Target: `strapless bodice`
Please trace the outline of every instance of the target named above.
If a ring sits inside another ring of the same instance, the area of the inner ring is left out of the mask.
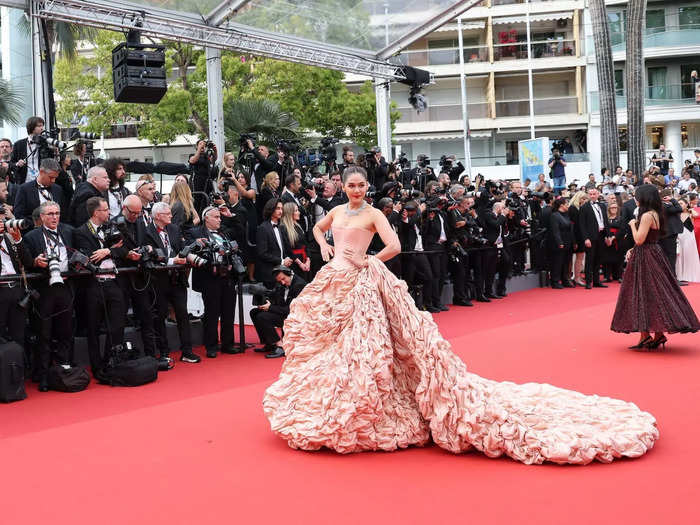
[[[370,231],[364,228],[354,227],[345,227],[333,226],[332,231],[335,255],[331,263],[333,267],[340,268],[353,268],[356,266],[343,255],[344,249],[349,248],[355,252],[366,253],[374,234]]]

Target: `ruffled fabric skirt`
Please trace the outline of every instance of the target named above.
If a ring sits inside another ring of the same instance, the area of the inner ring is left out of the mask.
[[[700,330],[700,324],[689,302],[680,287],[668,261],[659,244],[654,242],[635,246],[623,275],[623,281],[620,288],[616,307],[611,324],[611,330],[624,333],[641,332],[659,332],[676,333],[695,332]]]
[[[404,282],[397,279],[380,261],[371,256],[369,266],[363,269],[337,269],[328,264],[292,303],[290,315],[285,323],[283,345],[287,356],[280,377],[265,393],[263,405],[273,431],[296,449],[315,450],[325,447],[343,453],[373,450],[388,451],[433,442],[454,454],[475,449],[491,457],[506,455],[527,464],[545,462],[586,464],[594,460],[609,462],[618,457],[639,457],[652,447],[659,436],[654,417],[630,403],[605,397],[589,396],[544,384],[496,382],[472,374],[439,333],[431,315],[417,310]]]

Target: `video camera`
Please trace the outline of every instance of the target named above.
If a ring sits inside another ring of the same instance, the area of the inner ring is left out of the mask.
[[[276,141],[276,147],[278,151],[282,151],[286,155],[288,156],[295,153],[299,151],[300,147],[300,141],[296,139],[281,139]]]
[[[321,139],[320,144],[319,151],[321,155],[321,160],[324,162],[333,162],[337,160],[337,155],[336,148],[332,145],[339,142],[339,139],[332,137],[325,137]]]
[[[274,293],[274,289],[268,289],[264,284],[260,283],[252,283],[248,284],[243,284],[243,292],[247,293],[252,295],[252,304],[255,306],[260,306],[264,304],[270,300],[273,293]]]

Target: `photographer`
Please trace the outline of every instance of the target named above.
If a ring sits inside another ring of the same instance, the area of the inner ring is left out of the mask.
[[[467,284],[470,277],[470,260],[471,254],[467,251],[471,244],[471,232],[477,226],[474,217],[474,213],[471,209],[473,205],[473,198],[459,197],[456,206],[449,213],[450,228],[454,231],[454,237],[450,251],[450,271],[453,283],[453,304],[460,306],[473,306]]]
[[[93,197],[100,197],[105,198],[110,184],[109,176],[103,166],[96,166],[88,169],[87,181],[78,186],[69,207],[68,216],[68,222],[75,227],[79,227],[86,223],[89,217],[87,212],[86,205],[87,201]]]
[[[456,155],[452,154],[450,155],[443,155],[440,160],[439,164],[441,167],[441,173],[444,173],[448,175],[450,181],[454,182],[458,181],[459,177],[465,170],[465,168],[461,162],[456,160]]]
[[[501,295],[494,294],[493,286],[496,272],[498,268],[499,258],[499,250],[502,250],[504,246],[504,230],[506,222],[505,207],[503,201],[497,201],[492,204],[492,209],[479,212],[479,218],[484,228],[484,236],[487,241],[487,249],[483,251],[482,260],[483,281],[484,289],[477,292],[487,299],[502,299]]]
[[[668,174],[670,163],[674,162],[673,156],[668,152],[666,150],[664,144],[660,144],[658,153],[654,153],[654,154],[651,158],[651,163],[659,169],[661,175],[665,176]]]
[[[10,158],[10,165],[13,169],[14,183],[19,184],[35,180],[39,173],[40,164],[43,159],[50,158],[54,158],[54,152],[45,139],[41,135],[44,130],[45,121],[41,117],[33,116],[28,119],[26,123],[28,138],[19,140],[14,144]]]
[[[430,158],[424,154],[418,154],[416,167],[411,170],[402,173],[402,183],[404,188],[412,187],[419,191],[423,191],[428,182],[437,179],[433,170],[430,166]]]
[[[219,208],[221,212],[221,228],[228,238],[235,240],[241,250],[245,250],[247,235],[247,227],[248,214],[246,209],[241,202],[239,190],[240,184],[234,184],[238,181],[224,181],[221,186],[222,192],[222,199],[214,199],[213,204]],[[227,209],[229,213],[226,213],[223,208]]]
[[[21,230],[17,227],[5,228],[5,220],[10,218],[6,216],[4,207],[0,206],[0,338],[6,337],[23,347],[25,343],[24,337],[27,313],[19,304],[26,292],[21,285],[20,281],[9,281],[4,278],[11,276],[16,276],[21,273],[23,267],[28,268],[32,266],[32,259],[29,251],[22,239]]]
[[[338,166],[338,171],[340,172],[341,176],[345,169],[351,165],[355,164],[354,152],[350,146],[346,145],[342,147],[343,151],[342,156],[343,163]]]
[[[154,182],[144,178],[140,178],[135,187],[135,192],[141,201],[142,205],[142,211],[141,220],[146,227],[153,223],[152,208],[154,205],[156,193]]]
[[[553,182],[553,188],[556,195],[559,195],[566,185],[566,181],[565,168],[567,164],[564,157],[557,148],[552,148],[552,157],[548,160],[548,165],[550,169],[550,178]]]
[[[11,163],[12,143],[10,139],[4,138],[0,138],[0,179],[5,179],[3,178],[12,179],[13,177],[13,171],[14,167]]]
[[[426,255],[431,266],[432,274],[435,280],[432,290],[433,292],[431,303],[434,307],[442,311],[448,311],[449,309],[442,301],[442,292],[447,275],[447,261],[448,231],[446,219],[439,207],[440,199],[432,199],[427,203],[427,207],[424,213],[421,229],[421,233],[423,240],[425,250],[429,252],[436,252],[426,254]]]
[[[263,145],[255,146],[250,138],[245,138],[242,143],[241,154],[248,152],[252,153],[256,162],[253,167],[253,175],[251,178],[251,188],[259,193],[262,187],[263,179],[268,173],[276,170],[277,166],[277,159],[275,155],[271,155],[267,146]],[[239,163],[242,156],[239,154]]]
[[[15,200],[14,213],[17,219],[26,219],[31,220],[32,211],[45,201],[51,201],[56,202],[62,210],[64,206],[64,197],[63,192],[59,186],[55,184],[60,168],[58,162],[52,158],[46,158],[41,161],[41,165],[39,173],[36,178],[21,185],[18,190]]]
[[[388,220],[390,225],[394,231],[398,236],[401,221],[401,217],[400,213],[403,207],[401,203],[394,203],[392,199],[388,197],[384,197],[378,201],[376,207],[381,210]],[[398,277],[401,275],[401,263],[400,254],[384,262],[387,268]],[[368,249],[368,253],[373,254],[378,253],[386,247],[379,234],[375,233]]]
[[[121,288],[124,293],[125,304],[131,303],[134,315],[140,326],[144,352],[146,356],[156,357],[156,344],[152,310],[152,290],[150,284],[150,280],[142,268],[137,272],[128,273],[117,276]],[[123,229],[118,230],[124,235],[125,241],[123,246],[112,251],[119,254],[120,261],[119,265],[134,266],[141,266],[143,255],[134,249],[142,246],[145,233],[145,225],[139,220],[142,210],[140,199],[135,195],[129,195],[124,200],[122,204]]]
[[[386,181],[388,175],[389,167],[379,147],[373,147],[366,153],[364,157],[367,169],[368,179],[371,185],[372,185],[376,188],[381,188]]]
[[[416,212],[419,208],[422,213],[425,209],[425,204],[418,205],[415,201],[409,201],[403,207],[401,214],[401,222],[399,226],[399,237],[401,244],[402,252],[407,252],[401,262],[404,278],[407,283],[415,284],[416,277],[423,287],[423,294],[416,299],[416,305],[419,310],[425,308],[428,312],[435,313],[443,311],[431,303],[435,295],[433,289],[436,285],[429,260],[424,252],[423,241],[420,229],[421,215]]]
[[[123,200],[131,193],[125,185],[126,172],[123,161],[118,158],[108,158],[102,165],[108,174],[109,182],[107,197],[110,210],[110,218],[114,218],[121,213]]]
[[[190,155],[189,161],[192,171],[192,189],[194,196],[195,207],[199,213],[207,204],[206,194],[210,192],[212,188],[212,181],[216,179],[215,165],[217,158],[217,150],[214,143],[204,139],[198,141],[196,145],[196,150],[194,154]]]
[[[60,207],[56,202],[46,201],[40,205],[40,216],[43,226],[30,231],[25,237],[25,242],[33,260],[33,267],[47,270],[45,277],[34,281],[34,286],[39,295],[39,299],[35,305],[36,314],[38,318],[39,334],[36,369],[39,379],[39,391],[48,391],[47,373],[51,364],[52,350],[58,357],[59,364],[69,364],[71,360],[71,352],[73,337],[72,322],[74,287],[73,280],[64,280],[60,274],[68,271],[69,252],[74,250],[74,229],[69,225],[60,223]]]
[[[295,275],[288,266],[282,265],[275,267],[271,272],[274,280],[278,285],[269,299],[263,304],[251,310],[250,315],[261,343],[265,344],[260,351],[267,351],[266,358],[273,358],[284,357],[284,351],[277,343],[281,340],[275,328],[282,328],[285,320],[289,314],[290,304],[301,292],[307,283],[300,277]]]
[[[186,272],[181,270],[169,269],[150,272],[156,300],[156,313],[154,321],[156,336],[156,345],[160,354],[159,362],[161,369],[168,369],[174,367],[170,354],[165,323],[168,313],[168,304],[172,305],[175,315],[182,354],[180,360],[184,362],[193,363],[199,363],[201,358],[192,351],[191,328],[187,308],[187,298],[188,278]],[[171,223],[172,215],[169,205],[162,202],[153,205],[152,214],[152,222],[145,227],[144,240],[154,251],[158,250],[164,257],[164,262],[168,265],[176,265],[187,266],[187,260],[179,255],[184,246],[184,239],[180,229]]]
[[[210,206],[202,211],[203,224],[188,231],[188,243],[196,242],[202,246],[212,248],[205,263],[194,268],[192,279],[193,289],[201,293],[204,304],[203,329],[203,340],[207,358],[216,358],[220,347],[221,353],[232,354],[242,353],[241,349],[234,347],[234,333],[235,311],[237,295],[234,269],[227,257],[229,249],[237,249],[237,245],[231,245],[232,240],[220,229],[222,216],[231,217],[231,211],[225,206],[218,208]],[[221,333],[221,344],[219,348],[219,326]]]
[[[528,216],[529,206],[527,200],[523,194],[522,182],[518,181],[514,181],[511,185],[511,193],[509,194],[508,207],[512,212],[509,216],[508,222],[510,249],[513,260],[513,273],[517,275],[521,275],[525,272],[526,252],[526,242],[522,240],[528,238],[530,225],[528,221]]]
[[[90,258],[90,262],[98,267],[101,272],[87,278],[85,285],[86,292],[85,296],[87,321],[87,339],[90,364],[94,375],[99,381],[104,364],[103,355],[106,357],[110,349],[123,343],[126,309],[123,292],[119,285],[114,272],[116,267],[114,250],[124,245],[121,239],[114,243],[109,236],[110,230],[104,227],[109,221],[110,210],[106,199],[99,197],[91,197],[85,205],[90,218],[86,223],[75,230],[74,235],[75,248]],[[99,328],[104,321],[107,329],[106,352],[100,350]]]
[[[80,140],[73,145],[73,153],[74,157],[70,164],[70,171],[77,185],[83,182],[87,179],[87,174],[90,167],[91,167],[85,158],[87,150],[87,144]]]

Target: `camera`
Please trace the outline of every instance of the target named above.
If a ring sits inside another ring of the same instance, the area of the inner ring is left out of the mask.
[[[49,274],[49,286],[59,285],[63,285],[63,280],[61,274],[59,255],[51,253],[47,255],[48,268]]]
[[[257,134],[251,133],[243,133],[239,135],[239,143],[240,147],[244,150],[248,149],[247,141],[250,140],[253,144],[254,148],[258,139]]]
[[[451,170],[453,162],[452,158],[447,156],[448,155],[442,155],[440,159],[439,164],[443,168],[442,171],[448,172]]]
[[[243,284],[243,292],[247,293],[252,295],[252,304],[255,306],[259,306],[264,304],[269,301],[274,290],[270,290],[261,283],[256,283],[252,284]]]
[[[14,228],[24,230],[30,229],[32,225],[30,221],[26,219],[7,219],[3,221],[6,229],[10,228]],[[4,214],[4,208],[0,207],[0,214]]]
[[[401,152],[397,160],[397,164],[401,167],[402,170],[406,170],[410,168],[410,162],[407,157],[405,152]]]
[[[32,143],[39,145],[52,146],[59,149],[66,149],[68,146],[66,142],[61,141],[57,139],[58,133],[57,129],[55,133],[51,133],[45,130],[39,135],[32,138]]]
[[[32,300],[37,301],[40,299],[40,294],[36,291],[28,287],[23,298],[18,301],[17,305],[23,310],[27,310]]]
[[[208,158],[212,159],[216,158],[217,154],[216,146],[215,146],[214,142],[211,141],[207,139],[205,147],[205,153]]]
[[[104,237],[103,242],[107,247],[111,248],[115,245],[124,240],[124,236],[120,230],[119,225],[116,221],[109,221],[101,226],[101,229],[103,232]],[[120,218],[124,221],[123,217]]]
[[[224,202],[228,202],[228,194],[225,192],[221,192],[215,191],[209,193],[209,197],[210,205],[213,205],[214,201],[219,200],[223,200]]]
[[[90,261],[89,257],[81,252],[76,250],[71,255],[69,259],[69,267],[75,270],[79,270],[84,269],[88,270],[93,273],[95,273],[100,269]]]
[[[97,133],[76,131],[75,133],[74,131],[72,138],[75,139],[84,139],[89,141],[93,141],[98,139],[100,138],[98,134]]]
[[[321,155],[321,160],[324,162],[333,162],[337,160],[337,153],[335,147],[332,145],[339,142],[338,138],[332,137],[323,137],[320,142],[319,152]]]

